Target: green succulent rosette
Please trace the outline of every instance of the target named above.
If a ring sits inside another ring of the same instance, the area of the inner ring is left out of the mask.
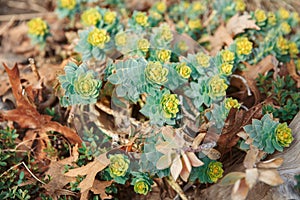
[[[192,170],[190,177],[189,176],[190,181],[194,181],[198,179],[202,183],[215,183],[223,176],[223,172],[224,172],[222,163],[214,160],[211,160],[207,157],[203,157],[205,158],[201,159],[204,163],[205,164],[199,167],[193,167]]]
[[[97,97],[98,97],[102,82],[96,78],[96,74],[93,70],[88,70],[87,64],[82,64],[79,66],[72,62],[69,62],[65,68],[65,75],[58,76],[58,80],[60,81],[61,86],[64,90],[64,96],[60,98],[60,102],[62,106],[66,107],[67,106],[79,104],[80,105],[92,104],[97,102]]]
[[[157,84],[161,85],[162,84],[166,82],[167,82],[168,69],[163,67],[161,63],[159,62],[154,62],[150,61],[147,66],[145,70],[145,74],[146,78],[150,83]]]
[[[134,187],[134,191],[139,194],[146,195],[151,191],[151,185],[153,185],[153,181],[146,173],[132,172],[132,174],[134,177],[131,182],[131,186],[132,184]]]
[[[250,138],[254,139],[253,140],[253,145],[257,147],[257,148],[266,152],[267,153],[271,154],[275,152],[275,150],[282,151],[284,147],[288,147],[293,140],[293,138],[292,133],[290,128],[288,128],[286,123],[280,124],[280,123],[273,120],[269,114],[265,114],[261,120],[253,119],[251,124],[244,127],[245,132],[249,134]]]
[[[105,29],[91,28],[87,30],[85,30],[79,31],[78,34],[80,39],[77,45],[74,50],[77,52],[82,54],[82,60],[85,61],[90,60],[88,59],[94,58],[97,60],[101,60],[105,59],[107,51],[111,50],[112,44],[111,39],[109,34]]]
[[[110,161],[109,170],[111,177],[115,178],[113,177],[125,176],[129,167],[130,162],[126,155],[120,154],[114,154],[109,156]]]

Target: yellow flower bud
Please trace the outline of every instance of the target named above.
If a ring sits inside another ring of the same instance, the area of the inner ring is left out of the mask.
[[[93,25],[94,26],[100,21],[102,17],[101,15],[96,8],[91,8],[83,12],[82,16],[81,14],[81,19],[84,24],[88,26],[89,26]]]
[[[159,13],[155,11],[151,10],[150,9],[149,14],[153,19],[157,20],[161,20],[162,19],[162,15]]]
[[[117,14],[115,13],[117,12],[107,11],[104,15],[104,22],[107,24],[113,24],[115,22]]]
[[[232,108],[240,108],[240,106],[241,106],[237,100],[230,97],[231,98],[226,98],[225,104],[225,108],[228,110],[230,110]]]
[[[237,11],[241,11],[241,12],[245,10],[246,9],[246,5],[244,1],[242,0],[236,0],[235,4],[236,2],[235,10]]]
[[[299,52],[299,50],[296,43],[294,42],[290,42],[289,45],[289,52],[291,56],[292,57],[296,57],[296,56]]]
[[[171,41],[173,39],[173,35],[168,25],[163,25],[162,27],[161,38],[166,41]]]
[[[44,36],[47,32],[48,34],[48,28],[46,22],[44,21],[40,18],[36,18],[32,19],[27,23],[29,30],[28,29],[29,34],[40,36]]]
[[[213,161],[211,162],[210,162],[208,166],[207,173],[208,176],[212,182],[217,182],[217,180],[223,176],[224,169],[223,171],[222,167],[222,163],[221,162]]]
[[[148,16],[147,18],[146,13],[142,12],[137,12],[135,16],[135,19],[136,23],[142,26],[147,26],[148,24]]]
[[[94,46],[96,46],[100,48],[104,48],[106,43],[110,41],[110,37],[105,29],[101,29],[95,28],[88,34],[87,42]]]
[[[157,2],[155,5],[155,6],[158,12],[159,11],[160,13],[164,13],[166,11],[167,7],[165,3],[166,2]]]
[[[284,55],[288,54],[289,46],[289,44],[287,40],[281,36],[277,39],[276,45],[282,55]]]
[[[212,97],[218,97],[225,96],[226,94],[226,90],[228,87],[228,86],[225,82],[225,80],[221,78],[217,75],[213,77],[212,77],[210,81],[209,80],[209,85],[210,93]]]
[[[223,50],[221,53],[221,55],[223,62],[230,62],[230,63],[234,61],[235,55],[234,57],[234,53],[229,50]]]
[[[150,44],[149,41],[146,39],[142,39],[138,40],[138,49],[144,52],[148,52],[149,46],[150,48]]]
[[[269,12],[268,15],[268,24],[272,26],[276,25],[277,19],[275,13],[271,12]]]
[[[129,168],[130,160],[126,158],[123,154],[114,154],[116,155],[111,155],[109,159],[110,159],[109,171],[110,175],[114,178],[115,177],[125,176],[128,169]]]
[[[275,131],[276,139],[279,144],[284,147],[289,147],[289,146],[292,142],[294,139],[292,135],[292,132],[290,128],[288,127],[286,122],[284,123],[282,123],[278,125]]]
[[[252,44],[253,46],[252,42],[249,41],[247,37],[241,37],[236,39],[237,54],[242,55],[247,55],[251,53],[252,49]]]
[[[172,118],[176,117],[176,115],[179,111],[178,107],[179,103],[179,101],[176,94],[166,94],[162,97],[161,102],[161,103],[164,113],[165,117],[168,118]]]
[[[287,9],[281,8],[280,7],[278,14],[279,12],[279,17],[284,20],[288,18],[289,18],[289,15],[290,17],[289,11],[285,10]]]
[[[149,62],[145,70],[145,75],[147,79],[148,80],[153,83],[159,84],[163,84],[164,83],[168,80],[167,77],[168,73],[168,69],[167,68],[163,68],[160,62]]]
[[[264,11],[260,9],[259,9],[255,11],[254,15],[257,22],[259,24],[265,21],[266,21],[267,17],[265,11]]]
[[[60,0],[60,7],[70,10],[74,9],[76,5],[76,0]]]
[[[150,191],[151,187],[148,182],[143,179],[140,179],[136,181],[134,185],[134,190],[136,193],[145,195]]]
[[[280,28],[284,35],[285,34],[289,34],[291,32],[291,28],[289,24],[286,22],[282,22],[280,26]]]
[[[188,49],[188,47],[185,41],[179,41],[177,44],[178,49],[183,52],[187,51]]]
[[[223,63],[220,67],[221,73],[228,76],[228,75],[232,74],[233,65],[228,63]]]
[[[169,50],[164,49],[156,51],[157,59],[161,62],[168,62],[170,60],[171,56],[171,51]]]
[[[181,29],[185,28],[185,24],[186,25],[184,21],[183,22],[182,20],[178,22],[177,25],[178,28]]]
[[[176,70],[179,74],[180,76],[186,79],[187,79],[189,78],[192,71],[190,67],[185,64],[187,63],[181,63],[176,66]]]
[[[192,18],[190,21],[189,19],[188,26],[191,30],[198,29],[202,28],[201,27],[201,23],[200,19],[195,19],[193,20]]]
[[[200,2],[193,2],[192,7],[192,11],[195,12],[203,11],[205,8]]]

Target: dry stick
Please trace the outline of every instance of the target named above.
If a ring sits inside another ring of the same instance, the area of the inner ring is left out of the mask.
[[[164,178],[173,189],[175,190],[182,200],[188,200],[188,199],[181,188],[175,180],[170,176],[168,177],[166,177]]]
[[[29,9],[33,11],[44,12],[48,12],[46,11],[48,10],[43,7],[39,5],[32,2],[27,3],[18,1],[17,2],[15,1],[8,1],[7,4],[8,7],[20,9],[24,10],[28,10],[28,8],[31,8]]]
[[[0,22],[6,21],[10,21],[13,17],[15,21],[29,20],[33,18],[40,17],[45,17],[45,16],[54,14],[54,12],[47,12],[43,13],[34,13],[18,14],[2,15],[0,15]]]
[[[251,91],[249,85],[247,84],[247,80],[243,77],[239,75],[233,74],[230,76],[241,80],[242,82],[246,87],[248,96],[251,96]]]
[[[0,31],[0,36],[4,33],[5,33],[8,28],[12,26],[15,21],[15,16],[14,16],[8,21],[10,22],[6,22],[8,23],[4,26],[3,27]]]
[[[40,80],[40,75],[37,69],[35,62],[33,58],[29,58],[28,60],[30,64],[29,64],[31,68],[38,80]]]

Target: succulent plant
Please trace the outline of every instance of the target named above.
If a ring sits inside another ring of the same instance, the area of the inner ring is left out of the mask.
[[[59,17],[60,18],[66,18],[64,17],[74,18],[75,14],[79,11],[79,2],[76,1],[78,0],[57,0],[57,7],[55,11]]]
[[[31,39],[32,44],[37,44],[41,46],[42,48],[44,47],[46,42],[46,38],[50,35],[49,30],[49,28],[46,22],[40,18],[33,18],[35,19],[31,19],[27,24],[28,28],[28,34]]]
[[[283,151],[283,148],[289,146],[289,145],[293,140],[291,129],[287,127],[287,124],[280,124],[280,123],[273,120],[269,114],[265,114],[261,120],[254,119],[252,120],[252,124],[248,125],[245,126],[244,129],[249,135],[253,140],[253,145],[257,147],[259,149],[265,151],[265,152],[270,154],[274,153],[275,150],[282,151]]]
[[[131,185],[135,186],[134,187],[134,191],[139,194],[146,195],[151,191],[151,185],[153,185],[153,180],[145,173],[133,172],[131,173],[134,177],[131,182]]]
[[[94,71],[88,69],[86,64],[82,64],[79,66],[72,62],[69,62],[65,67],[65,75],[60,75],[58,78],[60,82],[61,86],[64,90],[64,96],[60,98],[62,106],[66,106],[78,104],[82,105],[96,103],[100,90],[102,82],[96,78],[96,75]]]

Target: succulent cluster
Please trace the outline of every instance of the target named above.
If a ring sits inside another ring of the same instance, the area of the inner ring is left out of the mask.
[[[34,44],[40,45],[42,49],[44,47],[46,42],[46,38],[50,35],[49,30],[48,24],[43,20],[40,18],[33,18],[35,19],[31,19],[27,24],[28,28],[28,35],[31,39],[31,42]]]
[[[247,125],[243,128],[249,135],[253,140],[253,145],[257,147],[259,149],[265,151],[265,152],[270,154],[274,153],[275,150],[282,151],[284,147],[288,147],[293,140],[293,138],[291,130],[287,125],[286,123],[279,123],[273,120],[269,114],[265,114],[261,120],[253,119],[251,125]]]

